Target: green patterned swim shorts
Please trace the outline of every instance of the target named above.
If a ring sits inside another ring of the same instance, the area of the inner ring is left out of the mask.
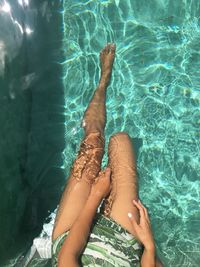
[[[108,218],[103,215],[98,213],[95,218],[94,221],[87,245],[80,259],[82,266],[95,267],[139,267],[143,248],[141,244],[126,230],[114,221],[112,219]],[[53,241],[52,248],[52,266],[57,267],[58,254],[64,242],[68,232],[66,232]]]

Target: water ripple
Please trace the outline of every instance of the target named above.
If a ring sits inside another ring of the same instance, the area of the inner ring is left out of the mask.
[[[66,105],[67,129],[66,138],[72,143],[65,151],[66,158],[77,150],[82,134],[80,123],[84,111],[98,81],[100,72],[98,58],[99,50],[108,42],[115,42],[117,46],[117,52],[112,81],[109,88],[107,101],[108,115],[106,135],[107,137],[117,131],[127,130],[131,136],[142,139],[143,144],[138,154],[138,166],[140,189],[140,196],[150,211],[158,252],[166,266],[177,266],[198,267],[200,260],[199,254],[200,234],[198,225],[200,214],[197,208],[200,200],[199,163],[200,133],[200,111],[199,107],[200,95],[200,55],[199,51],[200,31],[200,3],[196,1],[167,0],[151,1],[143,0],[139,1],[133,0],[86,1],[64,0],[64,40],[65,60],[62,64],[65,68],[64,82],[66,86]]]

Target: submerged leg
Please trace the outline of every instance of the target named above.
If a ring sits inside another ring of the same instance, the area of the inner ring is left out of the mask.
[[[115,45],[113,44],[109,44],[111,45],[108,45],[102,50],[100,54],[101,70],[101,78],[98,86],[88,107],[86,110],[83,121],[83,127],[85,128],[85,132],[86,136],[91,132],[100,132],[103,136],[106,120],[106,112],[105,103],[106,93],[106,89],[109,83],[112,70],[112,66],[114,61],[115,53]]]
[[[138,200],[138,192],[137,181],[136,166],[134,152],[131,140],[127,133],[118,133],[111,137],[109,144],[109,166],[112,172],[111,179],[111,191],[108,197],[104,202],[102,210],[105,216],[110,217],[123,227],[129,231],[134,237],[135,235],[132,226],[128,217],[128,212],[131,212],[137,221],[139,221],[139,213],[137,208],[133,205],[132,201],[133,199]],[[165,267],[158,258],[156,258],[156,267]]]
[[[132,199],[138,200],[137,184],[136,167],[134,153],[130,137],[125,133],[118,133],[111,137],[109,144],[109,166],[112,172],[111,179],[111,192],[109,196],[105,201],[104,205],[103,210],[104,215],[110,217],[134,235],[130,221],[127,215],[130,211],[135,217],[137,221],[139,217],[137,208],[133,206]]]
[[[109,44],[102,50],[100,55],[101,67],[101,78],[98,86],[85,112],[83,120],[83,127],[85,131],[85,136],[81,144],[79,154],[72,167],[71,173],[61,199],[57,214],[52,237],[53,240],[66,231],[68,231],[84,206],[90,192],[92,183],[93,183],[100,170],[104,149],[104,130],[106,119],[105,101],[106,95],[106,89],[109,83],[115,54],[115,46]]]

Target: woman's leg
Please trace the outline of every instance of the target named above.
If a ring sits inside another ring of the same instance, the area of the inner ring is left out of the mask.
[[[111,137],[109,144],[109,167],[111,167],[112,174],[111,179],[111,184],[112,188],[109,197],[105,201],[103,208],[103,212],[106,216],[110,217],[125,228],[134,235],[130,221],[127,215],[130,211],[135,217],[137,221],[139,217],[137,208],[134,207],[132,201],[133,199],[138,200],[136,168],[135,158],[130,137],[125,133],[118,133]]]
[[[84,206],[90,192],[92,183],[99,172],[101,167],[101,162],[104,150],[104,130],[106,119],[105,101],[106,95],[106,89],[109,83],[115,54],[115,46],[109,43],[101,52],[100,56],[101,66],[101,78],[98,86],[88,107],[85,112],[82,125],[85,131],[85,137],[81,144],[79,154],[72,167],[71,173],[61,199],[58,210],[54,227],[52,239],[55,239],[70,228]]]
[[[130,137],[125,133],[118,133],[111,137],[109,144],[109,166],[112,172],[111,181],[112,186],[110,195],[104,202],[103,206],[102,211],[104,215],[110,217],[126,229],[133,235],[135,235],[131,225],[130,226],[130,221],[127,215],[130,211],[139,223],[139,214],[137,208],[134,207],[132,201],[133,199],[137,200],[138,198],[137,178],[136,171],[136,166],[134,152],[132,143]],[[158,258],[156,258],[156,267],[165,267]]]

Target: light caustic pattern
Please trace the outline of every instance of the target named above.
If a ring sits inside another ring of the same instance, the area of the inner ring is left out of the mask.
[[[126,131],[134,138],[139,138],[143,141],[139,151],[137,162],[139,177],[140,197],[148,208],[151,216],[158,252],[167,266],[177,266],[198,267],[200,263],[199,249],[200,245],[200,232],[199,228],[200,212],[199,206],[200,196],[200,180],[198,176],[200,172],[199,162],[200,136],[200,57],[199,53],[200,33],[200,1],[192,1],[134,0],[86,1],[65,0],[64,5],[64,45],[65,61],[62,63],[65,69],[64,81],[66,88],[66,117],[67,139],[70,143],[65,153],[74,157],[74,152],[78,147],[82,132],[80,125],[81,117],[99,79],[99,51],[108,42],[116,42],[117,51],[112,80],[107,93],[107,108],[108,112],[106,134],[107,139],[112,133],[119,131]],[[68,158],[67,163],[71,163]]]

